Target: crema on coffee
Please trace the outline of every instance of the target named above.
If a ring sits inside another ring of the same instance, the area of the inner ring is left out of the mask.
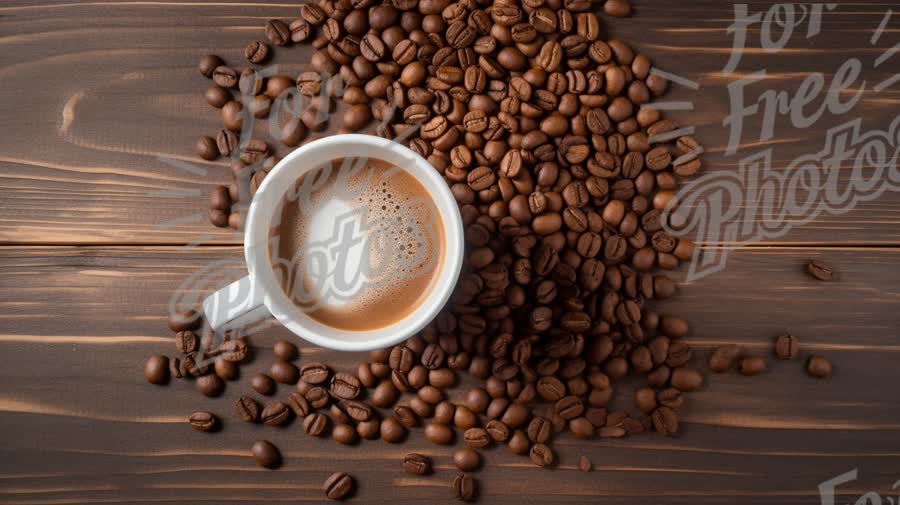
[[[294,304],[319,323],[344,331],[370,331],[389,326],[404,319],[419,308],[437,283],[445,251],[445,234],[437,206],[424,186],[405,169],[377,159],[344,158],[319,166],[303,175],[283,200],[270,233],[270,255],[284,290]]]

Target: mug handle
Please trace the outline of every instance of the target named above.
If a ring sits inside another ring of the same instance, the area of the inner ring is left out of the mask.
[[[203,307],[206,318],[211,329],[217,332],[232,329],[241,328],[253,323],[269,318],[271,315],[264,303],[265,293],[249,275],[213,293],[204,300]]]

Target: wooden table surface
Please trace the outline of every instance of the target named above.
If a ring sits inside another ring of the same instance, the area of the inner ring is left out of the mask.
[[[142,362],[153,353],[173,353],[165,316],[171,294],[193,273],[217,260],[231,260],[208,287],[240,275],[241,236],[209,226],[204,207],[209,189],[228,180],[226,163],[198,161],[192,153],[193,138],[215,129],[218,117],[201,99],[207,83],[194,69],[199,56],[212,50],[236,62],[244,41],[261,35],[265,19],[295,17],[298,5],[290,2],[5,0],[0,9],[0,296],[0,502],[22,504],[320,502],[322,481],[335,469],[355,474],[360,489],[353,503],[451,503],[452,449],[431,447],[417,430],[404,446],[371,441],[353,449],[305,436],[296,424],[284,430],[235,424],[230,407],[243,388],[232,382],[222,399],[202,399],[188,382],[153,388],[142,379]],[[618,440],[575,441],[566,435],[556,442],[559,466],[545,471],[499,447],[486,452],[486,468],[477,474],[483,503],[819,503],[819,483],[857,468],[857,479],[839,486],[837,503],[852,503],[867,491],[897,499],[892,486],[900,477],[900,399],[897,361],[900,356],[900,193],[889,191],[842,214],[825,214],[776,238],[732,251],[726,270],[681,286],[680,296],[657,307],[690,320],[698,364],[712,346],[735,342],[766,355],[774,336],[787,330],[800,337],[805,351],[827,354],[837,367],[835,377],[824,382],[806,377],[800,363],[772,363],[771,372],[753,379],[730,374],[712,376],[684,410],[682,434],[668,440],[653,434]],[[771,53],[759,49],[759,24],[749,28],[750,42],[736,75],[722,72],[731,48],[732,2],[717,0],[637,0],[635,17],[605,22],[609,34],[632,43],[666,70],[699,83],[699,90],[675,85],[666,100],[693,102],[693,108],[667,114],[695,128],[707,148],[705,171],[736,171],[738,156],[725,156],[728,83],[753,71],[767,68],[766,87],[794,92],[808,73],[822,72],[828,82],[845,59],[860,58],[869,86],[896,73],[900,54],[873,69],[872,61],[900,40],[900,14],[889,19],[877,45],[869,40],[894,2],[871,0],[841,2],[824,16],[821,35],[806,40],[804,26],[783,51]],[[746,136],[743,150],[775,145],[775,167],[822,148],[826,129],[857,115],[867,128],[886,128],[897,115],[900,93],[896,85],[879,93],[867,91],[849,115],[826,114],[810,128],[798,129],[780,116],[773,141],[761,144]],[[285,466],[277,472],[258,469],[246,454],[254,439],[266,436],[285,451]],[[401,473],[400,455],[415,450],[436,457],[437,473],[426,478]],[[225,418],[224,430],[212,436],[193,432],[184,420],[191,411],[202,407]],[[838,282],[815,283],[802,270],[808,258],[826,259],[839,270]],[[362,358],[303,345],[301,360],[317,359],[348,369]],[[291,72],[301,69],[310,48],[281,51],[276,62]],[[253,339],[262,346],[288,334],[274,327]],[[574,468],[580,455],[591,457],[596,470],[586,474]],[[245,372],[265,367],[270,358],[264,348]],[[750,13],[764,11],[772,2],[750,1]],[[758,117],[748,122],[750,133],[760,127]]]

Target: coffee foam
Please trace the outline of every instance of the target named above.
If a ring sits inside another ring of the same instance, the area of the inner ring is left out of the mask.
[[[292,202],[286,200],[278,230],[284,230],[276,250],[273,246],[273,259],[285,259],[293,253],[291,274],[287,286],[293,289],[294,303],[325,324],[345,329],[365,330],[389,325],[416,309],[428,294],[439,273],[438,267],[443,251],[443,230],[437,208],[422,185],[410,173],[379,160],[368,160],[363,168],[347,178],[338,163],[325,182],[313,177],[312,184],[318,189]],[[341,258],[331,257],[336,247]],[[311,260],[313,254],[322,261]],[[298,293],[298,278],[302,284]]]

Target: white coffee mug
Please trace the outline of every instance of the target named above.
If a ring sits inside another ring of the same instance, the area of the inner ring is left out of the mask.
[[[418,332],[435,317],[451,296],[461,269],[464,250],[464,235],[462,221],[455,198],[438,172],[422,157],[401,144],[372,135],[342,134],[319,139],[292,151],[270,171],[258,189],[250,205],[245,222],[244,252],[249,275],[212,294],[203,301],[203,309],[209,325],[216,332],[245,326],[272,316],[296,335],[316,345],[342,351],[358,351],[382,348],[397,344]],[[370,158],[379,159],[404,169],[421,183],[435,203],[444,231],[444,252],[431,293],[416,310],[388,326],[368,331],[346,331],[321,324],[292,302],[277,276],[269,251],[270,229],[285,196],[305,173],[330,161],[343,158]]]

